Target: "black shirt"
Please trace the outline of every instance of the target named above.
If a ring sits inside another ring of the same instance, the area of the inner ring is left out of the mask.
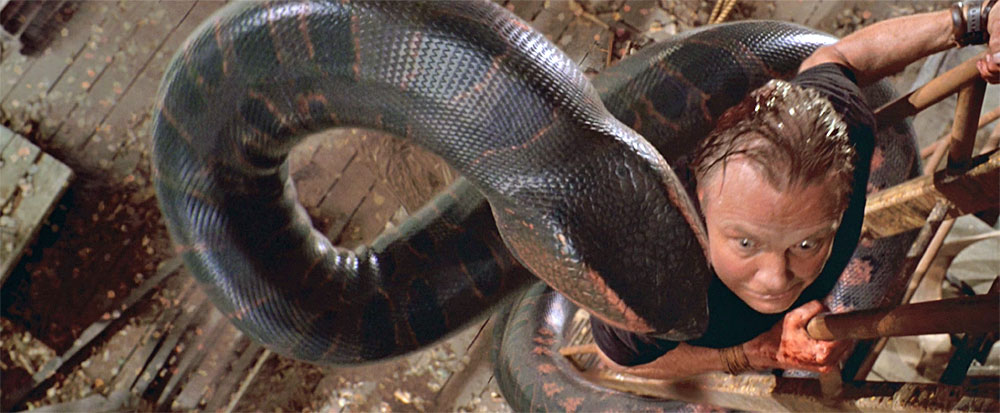
[[[858,239],[863,215],[865,192],[874,140],[875,120],[858,87],[853,72],[842,66],[827,62],[804,71],[791,80],[792,84],[817,90],[822,96],[826,97],[848,126],[848,134],[858,153],[851,199],[835,239],[831,255],[817,279],[800,296],[790,309],[796,308],[810,301],[824,298],[830,291],[852,255]],[[769,329],[783,318],[787,311],[776,314],[763,314],[752,309],[724,285],[717,277],[713,277],[708,288],[709,323],[704,336],[685,342],[694,346],[714,348],[730,347],[751,340]],[[623,366],[632,366],[649,363],[676,347],[678,342],[660,339],[615,328],[607,325],[595,317],[591,317],[593,335],[596,343],[610,359]],[[691,184],[693,180],[688,171],[677,175],[685,176]]]

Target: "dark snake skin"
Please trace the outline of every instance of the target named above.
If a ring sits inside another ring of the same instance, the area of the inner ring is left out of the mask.
[[[435,237],[434,222],[411,221],[407,232],[386,234],[372,245],[354,252],[336,247],[314,229],[298,204],[284,163],[288,152],[306,133],[333,127],[358,126],[379,129],[419,144],[442,157],[486,197],[506,248],[531,272],[614,325],[681,338],[700,334],[707,319],[704,299],[709,273],[700,240],[701,226],[675,175],[654,147],[607,112],[595,90],[574,64],[552,44],[503,8],[487,2],[373,2],[237,3],[222,9],[195,33],[167,70],[154,116],[154,182],[167,224],[192,273],[205,284],[215,303],[247,334],[280,353],[315,362],[350,363],[399,355],[428,343],[477,316],[517,287],[521,274],[494,235],[469,235],[476,255],[465,261],[440,262],[434,254],[455,245]],[[655,286],[659,294],[652,295],[639,283]]]
[[[154,116],[154,182],[167,225],[191,272],[206,288],[216,305],[246,334],[280,354],[318,363],[357,363],[401,355],[424,346],[477,319],[538,278],[612,325],[674,339],[695,338],[707,324],[705,293],[711,273],[704,255],[704,227],[668,161],[690,149],[718,112],[765,78],[790,75],[809,46],[797,47],[799,39],[784,32],[764,35],[777,57],[754,51],[681,44],[673,56],[709,56],[713,65],[686,71],[642,72],[642,66],[660,63],[629,58],[596,82],[597,90],[562,52],[508,11],[487,2],[322,2],[233,3],[202,25],[175,58],[164,78]],[[310,132],[345,126],[375,128],[415,142],[440,156],[465,177],[399,227],[356,251],[338,248],[313,228],[297,198],[284,161],[292,147]],[[710,73],[728,74],[727,83],[716,84]],[[736,65],[713,64],[735,56]],[[843,303],[857,305],[850,292]],[[792,57],[781,51],[795,45]],[[653,94],[668,89],[672,97]]]
[[[645,48],[598,75],[593,81],[611,112],[654,144],[669,162],[691,151],[695,138],[707,135],[716,116],[739,100],[744,94],[773,78],[792,78],[802,60],[820,46],[834,42],[835,38],[800,26],[780,22],[752,21],[717,25],[693,31]],[[533,286],[501,314],[494,330],[494,372],[506,400],[517,411],[710,411],[715,407],[675,401],[644,398],[596,386],[584,379],[558,351],[568,344],[571,326],[579,307],[544,285]],[[900,302],[907,280],[899,272],[917,230],[877,240],[858,239],[863,215],[865,195],[914,178],[919,172],[914,134],[907,120],[888,125],[880,125],[875,137],[874,147],[860,148],[856,181],[867,182],[867,188],[856,187],[823,273],[840,274],[824,303],[835,312],[882,307]],[[862,89],[869,106],[877,107],[893,99],[894,90],[884,81]]]

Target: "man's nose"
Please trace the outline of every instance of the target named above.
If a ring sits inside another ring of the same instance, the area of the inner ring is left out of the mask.
[[[761,255],[758,263],[757,280],[760,286],[773,293],[781,293],[786,289],[789,282],[793,277],[788,265],[788,260],[784,253],[768,253]]]

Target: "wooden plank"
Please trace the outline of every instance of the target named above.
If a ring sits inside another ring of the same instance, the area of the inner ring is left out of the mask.
[[[41,141],[52,140],[56,146],[72,150],[77,146],[76,136],[71,134],[69,139],[62,136],[85,129],[93,129],[92,120],[78,114],[70,115],[78,107],[97,109],[108,104],[107,95],[113,94],[112,76],[104,77],[113,64],[123,64],[124,57],[118,54],[127,44],[136,47],[132,40],[140,27],[146,27],[151,19],[144,17],[154,9],[155,2],[144,1],[142,2],[124,2],[119,4],[101,26],[95,30],[95,34],[88,43],[85,51],[75,59],[66,69],[65,73],[52,88],[52,93],[75,95],[73,99],[51,102],[45,118],[61,120],[60,124],[54,127],[44,124],[40,132]],[[94,89],[98,82],[103,83],[100,90]]]
[[[348,165],[339,179],[324,196],[315,210],[314,215],[318,218],[314,224],[318,230],[325,233],[335,243],[340,237],[347,223],[355,213],[366,195],[370,192],[376,181],[375,175],[362,163],[355,160]],[[352,130],[356,135],[360,132]],[[351,139],[357,139],[357,135]]]
[[[660,10],[657,0],[629,0],[623,7],[620,13],[621,18],[621,22],[628,26],[638,33],[644,33],[653,25],[655,10]]]
[[[88,38],[83,34],[95,24],[101,24],[108,9],[107,2],[83,2],[71,18],[41,57],[30,58],[19,53],[15,53],[0,62],[0,71],[3,75],[0,81],[0,99],[6,108],[8,102],[7,97],[24,78],[34,80],[26,80],[25,84],[36,84],[39,78],[38,70],[49,70],[49,74],[53,74],[55,80],[68,64],[64,60],[72,61],[73,57],[82,50]],[[25,102],[21,101],[19,106]]]
[[[118,105],[122,96],[136,81],[140,73],[154,61],[157,53],[196,4],[189,0],[158,3],[149,13],[149,17],[138,21],[137,28],[128,39],[113,56],[114,61],[106,69],[95,82],[88,94],[88,100],[93,104],[76,106],[68,117],[78,121],[63,126],[59,131],[60,139],[75,143],[77,148],[81,148],[84,159],[108,159],[116,153],[119,146],[128,138],[124,130],[115,131],[105,120],[113,109]]]
[[[384,231],[386,224],[400,206],[399,200],[388,193],[383,185],[375,185],[365,197],[347,224],[337,244],[350,248],[375,239],[380,234]]]
[[[239,387],[231,398],[225,410],[226,413],[230,413],[234,411],[239,402],[249,386],[253,382],[257,375],[273,353],[269,350],[265,349],[257,359],[249,373],[241,381]]]
[[[176,411],[205,410],[199,406],[212,398],[215,392],[215,386],[219,377],[227,371],[228,367],[238,353],[249,345],[249,340],[230,323],[223,322],[224,331],[215,343],[210,347],[204,350],[207,354],[188,379],[175,399],[170,401],[171,409]]]
[[[808,27],[820,27],[821,23],[834,20],[832,17],[843,10],[852,8],[859,1],[853,0],[811,0],[807,2],[799,2],[798,7],[781,7],[780,2],[778,7],[774,8],[773,13],[769,18],[783,21],[787,21],[804,25]]]
[[[15,133],[9,129],[5,127],[0,127],[0,154],[4,150],[9,143],[12,142],[15,135]],[[2,159],[0,159],[0,162],[2,162]]]
[[[151,146],[151,114],[154,100],[164,73],[172,56],[196,27],[225,3],[214,1],[199,1],[161,45],[153,55],[152,59],[134,79],[119,98],[118,102],[98,127],[107,136],[120,143],[114,157],[102,155],[96,157],[98,168],[110,168],[113,182],[127,179],[137,179],[134,175],[130,178],[140,161],[148,157]]]
[[[539,1],[520,1],[514,0],[507,3],[505,7],[524,20],[530,23],[543,7],[545,2]]]
[[[948,175],[947,171],[940,171],[934,175],[919,177],[869,196],[865,210],[865,218],[863,231],[876,238],[894,235],[908,230],[922,227],[928,215],[939,199],[946,199],[951,203],[945,218],[952,218],[994,207],[1000,202],[1000,152],[995,151],[985,161],[979,156],[980,164],[963,174],[955,176]]]
[[[235,361],[231,365],[229,370],[222,376],[214,380],[215,386],[213,393],[213,397],[207,402],[204,408],[205,411],[223,411],[223,407],[228,405],[238,385],[255,363],[266,350],[259,344],[255,342],[251,342]]]
[[[101,75],[89,92],[86,102],[72,111],[67,122],[83,122],[84,129],[65,128],[60,130],[58,139],[53,141],[54,146],[63,146],[63,150],[79,153],[77,159],[85,163],[84,168],[109,167],[116,151],[137,145],[133,128],[121,127],[113,132],[108,128],[95,135],[91,146],[75,149],[72,145],[83,146],[95,128],[90,122],[99,117],[104,120],[109,112],[118,106],[116,96],[127,91],[137,79],[136,73],[144,72],[157,57],[161,56],[157,62],[163,66],[155,70],[160,77],[170,57],[162,57],[160,51],[168,40],[179,44],[183,39],[167,36],[167,32],[176,30],[182,20],[189,16],[195,3],[191,1],[160,3],[151,16],[138,22],[128,41],[115,52],[113,61]],[[143,178],[131,175],[139,158],[148,153],[141,148],[149,145],[141,145],[133,151],[136,155],[135,163],[126,166],[127,172],[106,177],[110,181],[128,185],[133,182],[139,185],[146,185],[145,181],[135,182]],[[155,93],[155,89],[143,97],[143,104],[139,106],[144,119],[148,119]],[[127,254],[125,249],[113,251],[106,268],[117,268]],[[202,8],[202,12],[208,14],[219,6]],[[101,95],[105,104],[93,105],[92,102],[102,102]],[[122,30],[129,26],[123,22]],[[135,15],[134,9],[129,15]],[[186,27],[194,28],[194,24]],[[99,105],[103,109],[95,109]]]
[[[466,348],[464,355],[468,355],[469,363],[465,368],[450,375],[436,395],[433,401],[436,408],[442,411],[461,411],[461,407],[473,404],[473,400],[477,397],[481,398],[482,394],[488,387],[493,371],[490,354],[493,343],[492,339],[495,322],[494,317],[490,317],[480,325],[476,334]]]
[[[604,69],[607,49],[611,33],[596,24],[584,19],[575,19],[569,26],[562,37],[558,40],[557,45],[571,58],[575,61],[585,73],[595,73]]]
[[[302,150],[313,156],[303,165],[290,165],[290,172],[295,182],[298,193],[298,199],[307,210],[312,211],[318,207],[320,202],[330,192],[332,187],[337,183],[356,154],[356,147],[338,133],[318,135],[318,141],[311,138],[309,142],[304,142]]]
[[[71,359],[82,350],[88,347],[97,338],[117,319],[112,317],[99,320],[86,328],[74,342],[73,346],[62,354],[48,361],[32,378],[32,382],[24,387],[10,391],[12,395],[7,400],[12,404],[3,406],[3,411],[10,411],[13,406],[17,406],[32,391],[48,381],[55,373],[61,369],[65,362]],[[122,302],[120,306],[122,313],[131,308],[148,294],[151,290],[159,285],[164,279],[173,274],[180,268],[182,261],[179,256],[162,262],[158,267],[156,274],[148,279],[138,288],[134,290]]]
[[[157,313],[152,323],[148,324],[138,347],[132,351],[121,366],[114,379],[115,383],[111,387],[117,389],[130,390],[140,382],[147,365],[167,335],[167,331],[184,313],[181,303],[186,301],[197,287],[190,278],[185,280],[182,288],[178,293],[176,303],[167,300],[160,303],[161,307]]]
[[[208,315],[209,320],[202,331],[201,327],[196,332],[197,338],[195,342],[179,355],[179,359],[157,400],[154,410],[159,411],[175,410],[172,404],[175,396],[181,389],[180,385],[181,381],[188,378],[188,374],[204,360],[205,356],[209,353],[209,349],[214,348],[221,335],[227,331],[227,327],[231,328],[230,324],[218,310],[211,308]]]
[[[43,221],[51,212],[62,195],[68,187],[73,175],[72,171],[67,167],[44,152],[37,163],[37,171],[25,177],[30,181],[26,182],[27,190],[21,192],[22,198],[19,204],[9,215],[16,230],[12,237],[5,237],[4,242],[0,249],[0,286],[4,282],[28,246],[34,239],[41,227]]]
[[[23,68],[24,73],[13,87],[3,97],[1,105],[10,113],[14,109],[22,109],[31,101],[43,101],[50,103],[60,99],[72,99],[76,97],[63,95],[50,95],[50,90],[61,78],[71,63],[81,55],[85,54],[89,44],[97,38],[105,21],[116,13],[117,7],[112,2],[85,2],[67,24],[63,31],[68,36],[57,39],[43,55],[36,59],[29,59],[30,67]],[[15,66],[14,74],[18,73]]]
[[[706,403],[717,406],[739,410],[780,412],[789,411],[957,411],[998,411],[1000,407],[996,396],[1000,390],[996,382],[961,387],[936,384],[879,382],[866,382],[859,385],[846,384],[838,395],[823,395],[818,380],[810,379],[777,377],[770,374],[747,374],[735,376],[724,373],[712,373],[670,382],[662,380],[647,379],[601,370],[598,375],[590,374],[589,378],[601,386],[650,397],[681,400],[696,403]]]
[[[149,357],[142,372],[131,386],[130,392],[135,395],[143,395],[165,366],[170,355],[174,353],[178,343],[191,325],[196,323],[210,308],[210,303],[200,289],[195,288],[191,298],[185,299],[181,302],[182,309],[180,309],[181,314],[175,321],[164,326],[165,331],[162,335],[162,342],[155,354]]]
[[[576,16],[570,8],[570,2],[558,1],[556,2],[543,2],[543,8],[537,15],[531,23],[532,27],[551,41],[559,38]]]
[[[3,75],[0,79],[0,101],[13,90],[20,80],[29,70],[36,60],[30,60],[25,56],[18,53],[12,53],[10,56],[0,62],[0,71]]]
[[[4,163],[0,166],[2,173],[3,179],[0,179],[0,207],[5,207],[3,210],[5,216],[13,211],[6,208],[18,187],[18,183],[36,163],[41,154],[40,149],[24,138],[17,136],[7,146],[0,155],[0,159]]]

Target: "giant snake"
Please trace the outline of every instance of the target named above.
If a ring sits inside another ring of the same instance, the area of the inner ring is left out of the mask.
[[[575,305],[615,326],[677,340],[697,337],[707,324],[705,293],[712,273],[706,258],[703,223],[670,163],[690,152],[724,109],[770,78],[790,77],[810,52],[833,38],[798,26],[775,22],[746,22],[714,26],[648,47],[590,80],[558,48],[505,9],[487,2],[316,1],[230,4],[204,23],[176,54],[163,80],[154,113],[154,183],[167,226],[191,273],[201,282],[218,308],[248,336],[280,354],[317,363],[358,363],[398,356],[427,345],[491,311],[539,278]],[[307,134],[335,127],[365,127],[387,132],[435,153],[465,177],[394,229],[387,230],[370,244],[354,250],[337,247],[316,230],[300,205],[285,162],[290,149]],[[901,292],[896,274],[911,233],[890,238],[862,241],[851,256],[831,260],[823,271],[844,271],[827,304],[838,310],[884,305]],[[896,184],[916,174],[915,148],[908,124],[880,126],[869,168],[858,167],[871,190]],[[855,190],[834,247],[857,242],[865,196]],[[873,106],[890,96],[884,83],[865,89]],[[508,326],[529,322],[530,314],[516,309],[505,317]],[[521,394],[508,398],[515,407],[534,407]]]

